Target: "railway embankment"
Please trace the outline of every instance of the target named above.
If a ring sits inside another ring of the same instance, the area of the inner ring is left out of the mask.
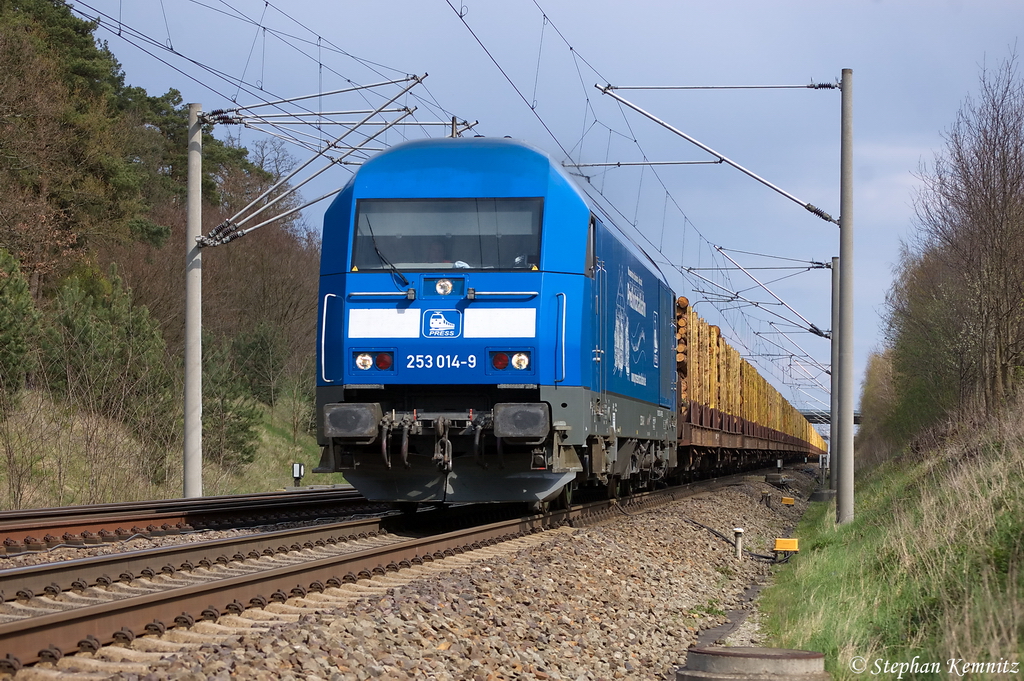
[[[800,556],[778,570],[771,585],[760,598],[761,622],[771,645],[825,652],[828,669],[835,679],[880,678],[1013,678],[1024,673],[1024,484],[1024,426],[1012,419],[956,432],[928,450],[895,458],[876,468],[857,472],[855,521],[836,527],[834,503],[812,505],[796,530],[801,542]]]
[[[186,632],[192,645],[172,653],[155,654],[175,642],[153,642],[150,635],[60,660],[59,669],[103,669],[114,678],[306,678],[339,679],[407,678],[466,679],[671,679],[702,631],[725,623],[727,612],[748,607],[748,586],[766,581],[772,568],[767,561],[736,558],[730,541],[733,527],[745,528],[745,547],[758,554],[770,553],[775,537],[786,536],[804,511],[812,476],[800,471],[787,471],[795,491],[785,492],[764,482],[764,476],[749,476],[714,490],[641,511],[626,506],[596,525],[559,528],[485,550],[468,552],[421,567],[375,576],[330,592],[331,606],[308,611],[284,604],[292,621],[280,621],[258,608],[243,611],[230,627],[215,627],[210,641],[199,625]],[[110,660],[127,660],[122,672],[113,672]],[[36,668],[39,674],[49,673],[53,665],[45,663]],[[782,495],[796,497],[793,505],[781,505]]]

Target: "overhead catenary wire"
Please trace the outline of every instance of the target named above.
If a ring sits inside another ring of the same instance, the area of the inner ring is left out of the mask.
[[[713,161],[654,161],[632,162],[614,162],[592,163],[584,163],[562,164],[568,167],[582,168],[589,167],[618,167],[641,166],[664,166],[687,165],[711,165],[723,163],[722,159]]]
[[[339,145],[330,148],[324,145],[322,135],[312,134],[299,129],[282,128],[278,125],[268,126],[263,126],[252,123],[239,123],[246,129],[273,137],[292,144],[313,153],[324,153],[326,157],[331,157],[329,152],[333,150],[356,149],[356,147]],[[386,147],[367,147],[363,146],[358,148],[365,160],[368,153],[383,151]]]
[[[230,78],[222,72],[196,60],[191,59],[117,20],[117,35],[123,40],[158,61],[228,101],[235,101],[233,98],[219,91],[209,84],[184,71],[170,62],[144,47],[125,35],[126,33],[136,36],[147,43],[162,50],[169,52],[229,83],[235,85],[237,79]],[[271,133],[281,139],[312,151],[316,148],[303,143],[287,134]],[[98,13],[97,24],[105,27],[101,20],[105,15]],[[89,8],[83,1],[75,3]],[[260,89],[251,93],[257,96]]]
[[[257,41],[261,32],[261,29],[264,29],[263,22],[270,4],[268,3],[263,6],[263,12],[257,26],[257,29],[254,35],[245,64],[242,69],[241,75],[239,78],[239,89],[240,91],[242,81],[245,77],[246,72],[252,59],[252,55],[255,49]],[[236,91],[235,100],[240,92]],[[265,29],[263,33],[265,37]]]
[[[699,237],[701,241],[710,248],[715,247],[697,228],[691,224],[667,188],[655,169],[652,168],[652,172],[654,172],[655,176],[662,185],[666,192],[666,196],[670,197],[673,204],[676,208],[683,215],[685,224],[689,225]],[[708,301],[718,309],[719,313],[723,315],[723,321],[726,317],[726,313],[730,308],[741,313],[745,319],[746,315],[740,308],[740,306],[726,307],[722,304],[729,302],[734,302],[737,300],[734,296],[717,298],[709,297]],[[734,342],[738,342],[741,347],[749,347],[749,344],[740,341],[740,332],[733,323],[728,324],[733,330]],[[638,229],[637,232],[642,238],[660,251],[662,250],[655,246],[645,234]],[[612,203],[608,203],[612,208],[629,223],[629,220]],[[763,310],[763,303],[756,303],[751,300],[748,304]],[[675,269],[685,276],[685,270],[680,266],[675,266]],[[786,378],[784,375],[780,375],[774,371],[770,371],[785,382]],[[634,135],[625,136],[639,146]],[[721,273],[725,270],[720,266],[715,268],[709,268]],[[599,197],[594,197],[603,199],[603,192],[598,190]],[[795,356],[791,350],[785,357],[790,357]],[[795,328],[801,328],[799,324],[794,324]],[[776,368],[773,363],[769,367]],[[612,133],[609,127],[609,137]],[[699,289],[693,288],[696,293]],[[766,311],[772,312],[770,309]],[[749,321],[747,325],[749,328]],[[629,125],[627,120],[627,126]],[[746,301],[745,297],[743,300]]]
[[[819,381],[818,377],[812,374],[802,362],[794,362],[793,366],[804,374],[807,378],[812,383],[822,392],[827,395],[830,395],[830,390],[823,384]],[[825,371],[826,374],[830,375],[830,372]]]
[[[310,159],[283,178],[234,216],[198,240],[200,246],[218,245],[240,237],[264,225],[290,216],[315,203],[336,193],[330,192],[316,199],[245,230],[240,229],[240,225],[253,219],[261,214],[335,164],[344,164],[346,158],[358,150],[362,153],[378,150],[366,147],[366,143],[392,127],[401,123],[410,123],[403,120],[416,109],[403,108],[406,112],[397,120],[380,124],[384,127],[358,145],[347,147],[341,156],[332,158],[332,163],[296,185],[291,187],[272,200],[266,201],[268,197],[291,180],[319,155],[325,155],[329,151],[342,148],[339,140],[354,132],[364,135],[359,129],[375,115],[381,114],[388,106],[410,90],[412,86],[422,82],[424,76],[409,75],[367,85],[353,85],[324,93],[321,87],[318,93],[288,98],[268,99],[258,96],[259,101],[249,104],[215,110],[209,114],[207,120],[224,123],[238,123],[249,129],[266,134],[317,153]],[[350,92],[364,92],[385,86],[412,82],[412,85],[404,89],[385,104],[367,111],[370,115],[363,120],[351,123],[340,121],[330,121],[330,124],[343,124],[348,128],[334,143],[324,146],[321,139],[306,135],[301,131],[285,132],[286,128],[281,127],[286,118],[302,120],[303,116],[316,117],[319,124],[323,124],[325,113],[309,111],[285,111],[280,108],[283,104],[297,107],[297,103],[315,98],[322,102],[324,95],[342,94]],[[232,78],[195,60],[185,57],[173,49],[169,42],[165,47],[141,32],[126,27],[119,17],[116,21],[119,36],[126,32],[139,37],[155,47],[159,47],[236,86],[235,97],[226,99],[237,100],[237,96],[245,87],[244,77]],[[233,15],[251,22],[265,32],[264,20],[269,3],[265,3],[263,15],[257,23],[235,10]],[[137,45],[139,49],[180,72],[185,73],[165,60],[158,57],[151,51]],[[275,106],[281,113],[254,114],[258,109]],[[239,217],[262,200],[267,202],[244,218]],[[472,124],[462,121],[461,130],[470,129],[476,122]],[[93,8],[99,18],[105,16]],[[258,86],[262,92],[262,83]],[[303,137],[313,141],[304,141]],[[193,78],[197,82],[204,84],[197,79]],[[269,129],[260,126],[271,126]],[[250,48],[250,60],[252,52]],[[102,25],[101,19],[98,24]]]
[[[763,310],[799,328],[806,328],[781,314],[768,308],[768,305],[786,305],[783,303],[768,303],[761,301],[756,301],[745,297],[739,293],[724,286],[715,281],[689,269],[685,270],[700,279],[720,289],[729,296],[725,301],[741,301],[746,304]]]
[[[127,43],[227,101],[237,101],[237,92],[244,91],[255,99],[264,99],[267,93],[262,83],[248,84],[242,79],[231,76],[200,61],[186,56],[163,43],[124,23],[120,17],[113,17],[100,11],[83,0],[75,3],[72,10],[101,27],[109,30]],[[226,11],[196,0],[189,0],[195,5],[231,18],[257,26],[279,38],[283,44],[295,47],[294,40],[312,45],[311,41],[283,31],[272,29],[249,17],[226,2],[220,3],[232,11]],[[184,70],[142,45],[139,41],[164,52],[169,53],[229,84],[238,89],[235,96],[230,96]],[[384,70],[396,73],[408,73],[350,54],[327,41],[332,52],[349,58],[380,76],[384,75]],[[442,112],[446,118],[451,118],[451,112],[439,104],[426,87],[422,88],[430,97],[422,97],[414,92],[410,94],[429,110]],[[270,7],[303,29],[314,35],[313,31],[268,1],[263,7]],[[329,70],[353,85],[354,80],[333,69]],[[297,53],[308,59],[314,59],[311,55],[296,48]],[[305,148],[309,147],[285,136],[285,140]],[[79,6],[88,10],[91,14],[82,11]]]
[[[829,374],[831,370],[823,364],[813,359],[809,353],[794,340],[784,331],[778,328],[774,321],[769,321],[768,325],[775,329],[790,343],[801,351],[803,355],[811,360],[812,364],[825,373]],[[826,332],[826,337],[831,338],[831,332]]]
[[[456,8],[450,0],[444,0],[470,33],[484,52],[503,76],[513,88],[516,93],[531,110],[551,138],[560,148],[567,158],[571,156],[561,142],[548,125],[531,104],[519,88],[484,44],[473,29],[469,25],[465,18],[465,13]]]
[[[314,116],[318,117],[342,115],[346,116],[353,115],[358,115],[376,112],[379,113],[399,113],[406,110],[408,107],[398,107],[390,109],[356,109],[333,111],[305,111],[263,114],[252,117],[259,119],[284,118],[294,118],[308,124],[308,121],[302,121],[303,117]]]
[[[240,217],[269,196],[298,173],[340,142],[345,137],[353,131],[349,129],[334,141],[253,200],[244,208],[210,232],[207,236],[197,242],[202,247],[223,245],[269,223],[297,212],[293,210],[245,230],[239,230],[240,226],[251,220],[334,165],[334,160],[309,177],[248,215]],[[394,121],[382,126],[376,133],[364,140],[364,144],[374,139],[392,126]],[[310,205],[338,192],[331,192],[306,205]],[[354,152],[359,147],[355,147],[343,154],[341,159]],[[412,110],[402,116],[411,115]],[[374,115],[369,114],[366,121]],[[413,82],[406,90],[414,86]],[[395,96],[396,100],[402,93]]]
[[[337,137],[334,141],[327,145],[319,152],[285,176],[274,185],[233,216],[230,220],[235,220],[261,200],[284,184],[290,181],[295,175],[303,170],[319,157],[329,150],[338,146],[340,142],[355,130],[355,128],[350,128]],[[419,77],[414,77],[408,85],[395,95],[384,105],[379,108],[384,108],[391,104],[417,84],[423,78]],[[374,112],[365,116],[356,127],[356,128],[368,122],[377,114]],[[427,77],[425,73],[423,77]]]
[[[340,192],[343,187],[339,187],[303,205],[285,212],[247,229],[238,232],[238,238],[266,225],[284,218],[296,213],[303,209]],[[274,199],[274,201],[267,204],[267,207],[280,200],[304,184],[329,168],[342,159],[349,153],[353,153],[359,148],[353,148],[339,159],[326,166],[309,178],[298,185],[292,190]],[[365,141],[369,142],[378,135],[383,133],[391,127],[391,124],[383,126],[377,134]],[[258,214],[260,210],[243,219],[246,221]],[[208,245],[220,245],[218,244],[205,244]]]
[[[778,348],[786,353],[786,357],[794,357],[794,353],[788,348],[768,337],[765,333],[756,331],[754,333],[767,343]],[[823,365],[814,361],[810,356],[805,354],[804,356],[813,362],[819,370],[827,374],[831,374],[831,370]],[[823,387],[826,393],[830,392]],[[772,322],[767,323],[772,324]]]
[[[296,102],[310,99],[371,89],[410,82],[418,83],[428,76],[425,72],[424,76],[409,75],[403,78],[333,90],[331,91],[275,100],[211,111],[208,115],[214,117],[241,111],[246,111],[267,106],[275,106],[287,103],[292,104]],[[379,113],[383,107],[379,107],[370,113]],[[405,89],[401,94],[409,90]]]
[[[826,374],[832,373],[829,369],[812,357],[809,352],[799,345],[800,344],[783,331],[773,322],[769,322],[768,326],[777,331],[780,336],[792,344],[802,352],[804,356],[808,358],[813,366],[820,371]]]
[[[327,69],[330,73],[350,82],[354,81],[322,61],[319,56],[316,58],[296,47],[293,41],[316,47],[319,54],[326,51],[348,58],[375,74],[384,78],[384,71],[395,73],[407,73],[407,72],[354,54],[343,49],[301,22],[269,0],[265,0],[265,7],[269,7],[304,31],[316,37],[315,41],[281,30],[264,27],[263,30],[270,33],[303,56],[317,63],[320,70]],[[189,0],[191,3],[257,26],[258,22],[232,6],[225,0],[219,0],[221,4],[229,8],[231,13],[221,10],[199,0]],[[439,104],[427,87],[421,88],[431,96],[429,100],[414,93],[410,94],[437,116],[436,110],[449,117],[453,114]]]
[[[605,86],[595,85],[596,88],[658,124],[683,138],[726,163],[803,207],[811,213],[824,220],[839,225],[839,221],[821,209],[808,202],[802,200],[704,144],[675,127],[616,94],[610,84]]]
[[[822,269],[831,269],[832,265],[831,262],[823,261],[806,260],[794,258],[789,258],[784,256],[772,255],[736,249],[726,248],[723,246],[717,246],[720,251],[756,256],[778,260],[782,260],[794,262],[806,263],[815,268]]]
[[[190,0],[193,5],[217,11],[238,20],[246,22],[260,32],[265,32],[269,39],[275,38],[288,46],[284,49],[294,49],[296,53],[318,64],[326,76],[328,73],[341,75],[336,63],[330,65],[322,59],[333,59],[337,62],[337,57],[351,58],[359,64],[389,77],[393,74],[404,72],[350,54],[304,25],[282,8],[277,6],[273,2],[261,3],[261,11],[254,12],[251,16],[232,7],[232,2],[219,2],[220,7],[213,7],[219,3],[215,0],[208,2]],[[639,148],[643,146],[633,134],[623,132],[624,126],[617,123],[612,127],[606,126],[605,116],[591,104],[590,97],[586,97],[582,125],[575,134],[580,134],[579,142],[572,146],[561,141],[552,134],[552,138],[566,154],[567,158],[581,161],[584,147],[584,138],[589,135],[591,141],[585,142],[589,151],[594,151],[593,138],[605,127],[608,131],[608,138],[617,142],[629,140]],[[581,92],[594,92],[584,80],[584,69],[589,69],[597,74],[597,69],[569,42],[563,32],[549,14],[544,11],[539,2],[534,0],[533,4],[538,8],[542,26],[537,28],[549,31],[543,40],[543,44],[536,53],[538,68],[550,69],[552,65],[551,56],[554,52],[548,48],[550,39],[556,35],[567,47],[577,73],[580,77]],[[659,174],[656,165],[662,162],[648,160],[648,169],[655,174],[656,182],[660,183],[669,197],[670,209],[673,213],[677,211],[681,219],[670,215],[668,231],[670,235],[673,229],[679,229],[689,241],[684,242],[684,246],[690,246],[690,253],[699,254],[713,247],[709,241],[689,219],[677,200],[668,190],[664,178]],[[293,125],[287,125],[285,121],[298,119],[299,114],[283,113],[262,113],[267,123],[261,122],[257,119],[249,120],[242,124],[249,130],[263,134],[271,134],[278,135],[280,139],[286,139],[291,144],[296,144],[308,149],[310,144],[316,144],[317,140],[305,136],[301,129]],[[614,221],[621,220],[627,228],[631,225],[635,226],[637,233],[631,240],[641,251],[646,250],[659,263],[663,265],[667,262],[662,252],[665,243],[660,247],[647,236],[636,221],[628,219],[619,211],[612,198],[603,194],[603,184],[595,179],[599,173],[594,173],[595,180],[589,188],[593,190],[588,192],[602,207],[599,213],[622,216]],[[745,329],[760,323],[761,314],[749,306],[745,306],[741,309],[728,309],[722,310],[732,321],[732,327],[738,329],[737,333],[744,334],[748,333]],[[409,93],[409,98],[417,98],[434,111],[445,110],[436,103],[436,99],[424,85]],[[265,83],[248,84],[244,83],[243,90],[258,99],[273,99],[269,92],[261,88]],[[359,161],[360,157],[364,158],[375,149],[384,148],[379,145],[366,146],[348,156],[338,164],[349,164]],[[239,79],[207,67],[197,60],[189,60],[223,81],[237,86]],[[295,30],[285,26],[288,30],[281,30],[282,26],[273,26],[273,15],[275,11],[301,29]],[[400,126],[395,126],[392,130],[406,129],[415,124],[407,118],[405,124]],[[341,124],[325,118],[322,122],[324,126]],[[546,83],[543,72],[535,76],[537,82]],[[728,284],[728,272],[719,271],[726,278],[714,277]],[[307,120],[316,117],[316,112],[303,114]],[[554,132],[548,121],[541,121],[550,132]],[[699,238],[694,247],[691,234],[696,234]],[[106,25],[117,30],[116,20]],[[334,155],[340,149],[333,149],[324,156]],[[332,119],[341,114],[323,113]],[[718,159],[700,163],[722,163]],[[350,74],[340,76],[351,81],[352,77]],[[526,88],[520,88],[524,94],[529,91],[528,83]],[[644,188],[649,192],[648,186],[650,183],[645,181]],[[538,112],[534,114],[541,120],[543,116]],[[158,40],[155,44],[166,50]],[[640,244],[650,244],[651,249],[644,245],[642,248]],[[322,146],[324,140],[320,139],[318,146]],[[648,155],[644,153],[641,158],[648,159]],[[212,81],[213,77],[200,80]],[[231,100],[230,96],[225,96],[224,100]],[[250,68],[254,76],[258,74]],[[363,131],[361,130],[355,135],[361,135]],[[675,251],[675,242],[671,247]],[[495,62],[498,55],[494,53]],[[673,269],[681,269],[673,265]],[[322,58],[319,52],[322,48]],[[283,131],[291,129],[289,133]],[[271,58],[268,52],[267,59]],[[501,64],[499,70],[505,65]],[[602,77],[598,80],[606,80]],[[148,51],[153,52],[156,48]],[[756,342],[757,338],[751,339]],[[464,23],[464,18],[460,16]]]
[[[688,268],[692,271],[747,271],[745,270],[758,271],[794,270],[800,273],[820,268],[813,266],[749,266],[747,267],[703,267]]]
[[[835,83],[811,83],[801,85],[730,85],[708,86],[668,86],[664,85],[652,86],[637,85],[631,86],[607,86],[612,90],[725,90],[750,89],[838,89],[839,85]]]
[[[811,322],[801,315],[766,286],[750,273],[745,270],[743,271],[764,290],[767,292],[787,309],[802,320],[808,326],[807,330],[815,334],[825,338],[829,337],[828,335]],[[736,266],[743,268],[735,260],[719,248],[719,252],[726,258]]]

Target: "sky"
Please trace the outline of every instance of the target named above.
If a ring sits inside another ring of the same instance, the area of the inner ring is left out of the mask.
[[[830,329],[831,273],[810,265],[838,256],[838,228],[727,164],[651,120],[612,99],[596,86],[788,86],[838,82],[844,68],[853,72],[855,369],[859,388],[870,353],[883,347],[884,302],[903,243],[914,239],[914,199],[960,107],[976,89],[983,68],[996,69],[1013,54],[1024,23],[1024,4],[1013,0],[899,0],[686,2],[677,0],[395,0],[380,2],[224,0],[88,0],[71,4],[81,16],[101,20],[97,33],[121,63],[128,83],[158,96],[173,87],[208,111],[376,83],[414,74],[430,74],[396,104],[418,108],[411,118],[422,123],[461,120],[478,123],[469,134],[520,138],[546,151],[578,178],[621,230],[656,261],[670,282],[797,406],[827,408],[829,341],[807,332],[807,323]],[[787,192],[839,218],[840,92],[836,89],[616,90],[618,95]],[[302,101],[309,111],[353,110],[398,93],[396,85]],[[336,164],[301,189],[307,201],[343,186],[357,166]],[[413,137],[445,135],[446,127],[395,126],[370,143],[380,148]],[[217,129],[248,144],[268,137],[260,131],[233,126]],[[307,224],[319,226],[326,200],[305,211]],[[289,152],[302,163],[312,155],[304,146],[290,145]],[[636,163],[647,161],[676,165],[581,166],[596,163]],[[340,134],[338,126],[323,126],[320,139]],[[736,269],[718,248],[750,273]],[[754,278],[789,306],[781,305]]]

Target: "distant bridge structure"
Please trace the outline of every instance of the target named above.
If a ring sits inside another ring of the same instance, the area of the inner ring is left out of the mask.
[[[803,409],[799,411],[811,424],[830,424],[831,420],[830,411],[821,409]],[[861,424],[861,415],[859,411],[854,411],[854,424]]]

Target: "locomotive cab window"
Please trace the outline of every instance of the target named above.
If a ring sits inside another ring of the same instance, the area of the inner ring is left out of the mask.
[[[589,225],[585,257],[585,276],[593,278],[595,270],[596,264],[595,241],[596,237],[596,226],[597,220],[595,216],[591,214]]]
[[[529,270],[539,266],[540,234],[543,198],[469,198],[465,199],[363,199],[358,201],[352,259],[353,268],[360,271],[389,269],[410,270],[464,269]]]

